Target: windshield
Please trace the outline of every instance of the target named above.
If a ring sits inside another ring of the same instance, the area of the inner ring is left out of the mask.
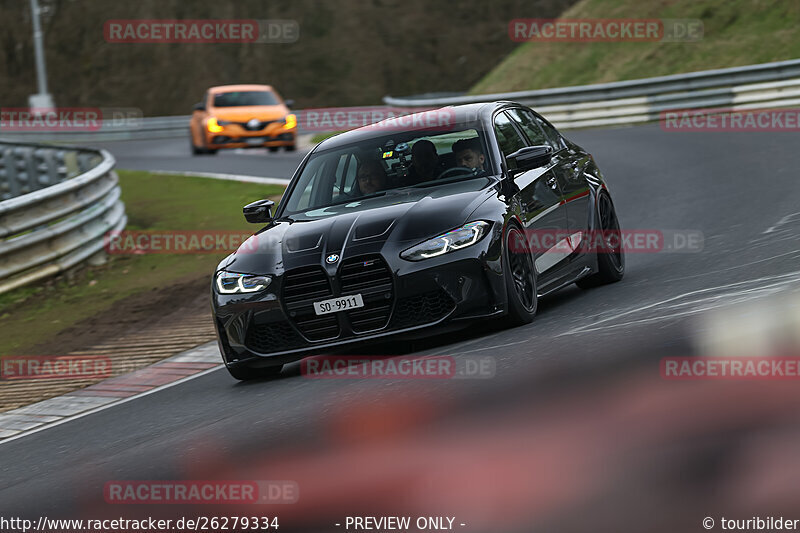
[[[276,105],[279,103],[275,94],[269,91],[233,91],[214,95],[214,107],[221,107],[250,106],[265,105]]]
[[[456,131],[402,133],[373,138],[339,148],[324,151],[311,155],[296,184],[285,201],[282,215],[303,213],[311,217],[336,213],[349,209],[363,208],[362,200],[386,196],[412,198],[453,190],[448,186],[454,183],[485,177],[494,173],[490,168],[484,135],[473,128]],[[331,206],[341,206],[335,210],[324,210]]]

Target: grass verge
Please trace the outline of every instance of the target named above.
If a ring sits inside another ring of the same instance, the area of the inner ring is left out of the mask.
[[[327,139],[336,135],[344,131],[335,131],[333,132],[326,132],[314,134],[311,138],[311,143],[316,145]]]
[[[159,291],[180,282],[210,275],[225,253],[190,255],[149,254],[139,255],[111,255],[104,265],[90,267],[0,295],[0,355],[26,355],[31,347],[48,340],[78,322],[103,313],[125,298],[150,291]],[[277,201],[283,192],[283,186],[256,184],[119,170],[120,183],[129,221],[126,230],[151,230],[167,232],[173,230],[235,231],[252,232],[257,227],[246,222],[241,213],[241,207],[250,202],[267,197]]]

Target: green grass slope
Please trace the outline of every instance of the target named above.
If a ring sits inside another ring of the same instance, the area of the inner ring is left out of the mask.
[[[529,42],[520,44],[509,56],[472,88],[471,94],[478,94],[579,85],[632,79],[798,58],[800,53],[800,0],[625,0],[583,0],[563,14],[561,18],[631,18],[700,19],[704,25],[704,38],[697,42]]]

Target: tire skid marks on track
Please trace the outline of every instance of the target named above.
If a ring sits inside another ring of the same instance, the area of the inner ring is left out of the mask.
[[[800,290],[800,271],[793,272],[694,290],[652,303],[635,307],[605,318],[599,318],[586,325],[577,327],[557,335],[558,337],[604,330],[667,320],[700,313],[710,310],[791,290]],[[649,313],[655,315],[627,321],[620,321],[624,316]]]

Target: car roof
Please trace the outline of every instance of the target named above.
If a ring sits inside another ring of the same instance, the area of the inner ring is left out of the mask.
[[[520,105],[513,102],[503,101],[501,102],[486,102],[444,107],[411,114],[412,117],[419,117],[423,119],[428,114],[444,113],[453,114],[453,124],[468,124],[472,123],[478,125],[488,123],[495,110],[511,105]],[[318,147],[325,150],[372,138],[385,136],[387,132],[375,127],[388,121],[379,122],[338,134],[323,141]]]
[[[210,87],[207,92],[214,94],[236,91],[273,91],[272,87],[268,85],[250,84],[239,84],[235,85],[227,85]]]

